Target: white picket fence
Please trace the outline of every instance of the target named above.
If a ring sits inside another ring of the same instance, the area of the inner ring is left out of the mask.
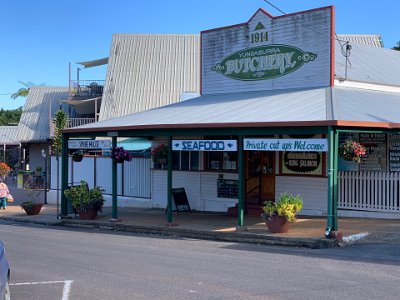
[[[399,198],[400,196],[400,174],[397,172],[366,172],[344,171],[339,171],[338,174],[338,208],[345,209],[350,209],[383,212],[399,212],[400,208]]]
[[[117,194],[121,196],[144,198],[151,198],[151,159],[147,158],[138,158],[134,157],[130,162],[125,162],[122,164],[117,164]],[[112,163],[111,158],[107,157],[89,157],[85,156],[81,162],[73,162],[69,157],[69,176],[68,180],[69,184],[77,184],[82,180],[86,181],[90,187],[99,186],[105,190],[105,194],[112,194],[112,177],[111,173]],[[51,189],[57,189],[57,163],[56,158],[52,155],[51,162]],[[60,157],[60,175],[61,173],[61,165],[62,161]],[[59,188],[61,186],[61,174],[60,176]]]

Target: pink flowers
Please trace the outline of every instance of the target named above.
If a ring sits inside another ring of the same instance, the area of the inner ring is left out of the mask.
[[[153,161],[157,162],[158,161],[161,159],[161,160],[165,160],[167,158],[168,152],[168,146],[164,145],[166,144],[161,144],[152,148],[151,152],[152,158],[153,156]]]
[[[116,147],[114,148],[113,148],[111,153],[111,157],[118,162],[129,161],[131,161],[133,157],[130,153],[130,152],[126,150],[125,151],[123,147]]]
[[[339,151],[339,155],[344,159],[349,161],[353,161],[359,163],[360,163],[362,157],[366,155],[366,149],[364,146],[357,142],[352,140],[347,139],[345,142],[340,145]]]

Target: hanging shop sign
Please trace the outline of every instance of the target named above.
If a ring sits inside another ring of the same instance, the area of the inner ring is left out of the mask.
[[[237,140],[172,140],[172,150],[183,151],[237,151]]]
[[[109,140],[69,140],[68,143],[68,148],[71,149],[110,149],[111,147],[111,141]]]
[[[281,170],[281,174],[295,174],[312,175],[316,175],[320,176],[323,175],[323,156],[321,152],[286,152],[282,154],[281,163],[282,161]]]
[[[242,50],[234,53],[226,57],[219,63],[211,68],[212,70],[232,79],[241,80],[265,80],[274,78],[288,74],[297,70],[304,64],[316,60],[317,54],[303,51],[299,48],[287,45],[266,45]]]
[[[328,143],[326,139],[244,139],[244,144],[243,146],[244,150],[269,151],[281,151],[304,152],[312,152],[310,151],[319,152],[328,152]]]

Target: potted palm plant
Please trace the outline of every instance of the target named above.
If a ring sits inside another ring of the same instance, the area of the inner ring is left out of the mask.
[[[287,193],[283,193],[277,202],[268,201],[264,202],[264,204],[262,208],[264,212],[261,216],[264,220],[268,228],[271,233],[284,233],[288,232],[290,223],[296,222],[296,216],[301,210],[303,206],[303,202],[301,197],[299,195],[295,196]]]

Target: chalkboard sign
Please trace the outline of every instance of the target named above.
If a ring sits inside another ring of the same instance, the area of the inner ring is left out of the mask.
[[[178,213],[183,211],[187,211],[191,212],[191,210],[187,197],[186,193],[184,188],[172,188],[172,194],[175,205],[176,210]]]
[[[389,171],[394,172],[399,172],[400,170],[400,135],[398,134],[391,134],[389,137]]]
[[[217,184],[217,197],[222,198],[238,198],[238,180],[224,179],[218,179]]]
[[[386,134],[370,133],[359,133],[359,142],[366,147],[366,156],[361,159],[361,163],[359,165],[359,171],[386,171],[387,167],[386,166],[386,149],[387,151],[386,142]]]

